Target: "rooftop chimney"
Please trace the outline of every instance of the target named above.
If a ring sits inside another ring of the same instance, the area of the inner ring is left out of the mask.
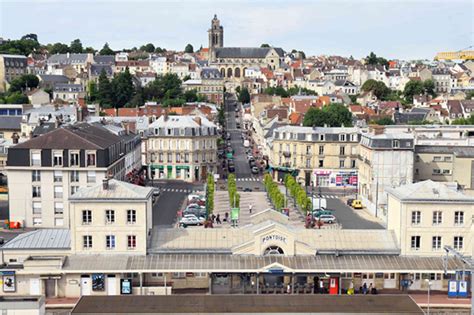
[[[197,116],[194,118],[194,120],[199,126],[201,126],[201,117]]]
[[[19,140],[19,137],[17,133],[15,133],[17,132],[13,133],[12,138],[13,144],[18,144]]]
[[[371,128],[374,135],[379,135],[384,134],[385,130],[385,126],[381,125],[372,125]]]
[[[107,177],[108,178],[104,178],[102,182],[103,186],[103,190],[108,190],[109,188],[109,178]]]

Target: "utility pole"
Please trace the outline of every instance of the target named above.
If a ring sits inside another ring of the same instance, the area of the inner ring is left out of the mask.
[[[449,254],[451,254],[462,261],[463,263],[467,265],[471,272],[470,278],[471,286],[471,314],[474,314],[474,297],[473,299],[474,292],[473,288],[474,282],[473,280],[474,276],[474,259],[470,257],[468,257],[462,254],[453,248],[449,246],[444,246],[445,252],[446,250],[446,255],[444,261],[444,272],[447,273],[448,269],[448,262]]]

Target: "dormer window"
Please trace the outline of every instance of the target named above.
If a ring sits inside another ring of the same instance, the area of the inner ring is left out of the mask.
[[[53,166],[62,166],[63,164],[63,152],[61,151],[54,151],[53,154]]]

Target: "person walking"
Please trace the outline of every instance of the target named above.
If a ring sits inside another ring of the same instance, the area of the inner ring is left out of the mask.
[[[249,207],[249,213],[252,214],[252,204],[250,204]]]
[[[220,214],[217,214],[216,218],[216,222],[217,224],[221,224],[222,223],[220,218]]]

